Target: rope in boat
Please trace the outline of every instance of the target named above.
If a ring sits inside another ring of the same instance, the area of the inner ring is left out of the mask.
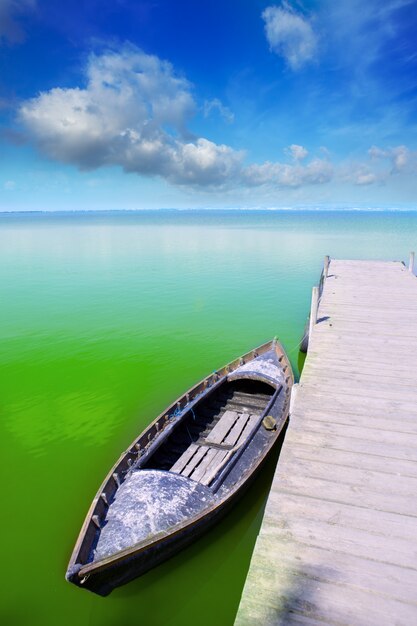
[[[193,440],[189,431],[187,424],[185,422],[185,426],[190,439],[191,443],[193,443]]]

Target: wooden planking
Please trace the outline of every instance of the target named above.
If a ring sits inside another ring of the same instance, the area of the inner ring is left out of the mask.
[[[373,319],[368,317],[369,315],[369,308],[364,312],[362,308],[358,306],[349,306],[346,304],[342,304],[338,305],[334,304],[330,307],[322,307],[320,311],[321,319],[325,319],[328,315],[332,315],[332,323],[340,321],[341,322],[346,321],[346,314],[348,317],[349,322],[362,323],[365,325],[376,325],[378,331],[389,322],[395,321],[397,308],[387,309],[384,306],[384,316]],[[413,324],[414,318],[414,310],[411,309],[402,313],[403,321],[407,325]],[[375,307],[379,313],[380,309]]]
[[[187,464],[195,454],[198,450],[199,446],[193,443],[192,443],[179,458],[169,471],[180,474]]]
[[[364,332],[351,334],[341,331],[339,332],[335,331],[325,335],[327,328],[319,325],[315,329],[316,336],[322,334],[325,336],[320,340],[321,350],[337,348],[339,354],[345,350],[353,350],[353,353],[363,355],[365,350],[372,350],[374,354],[384,355],[391,351],[396,350],[396,354],[407,354],[407,352],[413,354],[413,349],[417,344],[417,338],[401,338],[384,336],[383,338],[377,336],[373,336],[370,330],[363,329]],[[330,330],[333,330],[330,326]]]
[[[216,448],[209,449],[204,457],[194,470],[192,473],[188,474],[190,478],[198,482],[202,479],[206,472],[212,465],[214,460],[216,463],[216,458],[219,454],[225,456],[226,453]]]
[[[329,553],[319,546],[307,545],[296,546],[300,552],[296,556],[293,551],[294,545],[290,538],[283,536],[281,543],[281,560],[285,562],[287,568],[293,571],[302,570],[303,574],[324,582],[342,582],[352,587],[360,586],[365,589],[372,590],[374,583],[374,578],[379,579],[379,590],[381,594],[390,597],[396,597],[411,604],[417,604],[417,600],[415,592],[415,585],[417,581],[417,570],[413,568],[394,566],[379,559],[372,561],[365,559],[360,555],[351,554],[347,552],[334,553],[333,557],[339,568],[334,568],[328,563]],[[268,551],[265,547],[261,552],[261,564],[266,570],[268,566]],[[303,563],[296,557],[303,555]]]
[[[321,421],[309,420],[308,424],[305,428],[299,419],[298,423],[294,423],[293,428],[295,432],[299,430],[304,433],[306,432],[317,433],[353,438],[358,438],[361,440],[373,441],[379,443],[387,443],[392,446],[394,453],[399,445],[401,448],[408,447],[416,448],[415,454],[417,455],[417,434],[387,431],[383,429],[367,429],[362,426],[350,425],[345,423],[341,424],[328,421]]]
[[[205,440],[207,444],[213,443],[217,444],[234,445],[241,435],[248,421],[249,415],[244,413],[240,414],[227,410]],[[186,474],[194,480],[206,483],[207,476],[211,476],[221,464],[227,455],[227,451],[211,448],[204,457],[192,473]]]
[[[217,450],[216,455],[212,458],[211,462],[207,467],[204,474],[200,479],[200,482],[205,485],[209,485],[214,479],[217,475],[220,469],[229,458],[231,456],[232,452],[229,451]]]
[[[242,433],[247,423],[249,418],[249,414],[245,413],[240,414],[238,419],[229,433],[225,439],[223,443],[227,445],[235,445]]]
[[[342,411],[334,412],[311,408],[308,411],[308,421],[329,422],[336,424],[340,424],[360,426],[363,428],[377,429],[395,432],[417,434],[417,422],[415,414],[411,413],[401,413],[401,423],[392,418],[386,418],[384,413],[376,411],[373,412],[369,411],[365,421],[361,415]]]
[[[337,524],[330,524],[310,519],[306,525],[304,518],[299,519],[292,516],[286,528],[277,528],[273,536],[274,540],[284,542],[295,537],[298,543],[319,547],[324,545],[333,547],[333,551],[340,552],[362,557],[366,551],[366,557],[371,560],[387,563],[416,571],[417,551],[416,547],[410,551],[410,541],[402,539],[391,537],[389,541],[385,541],[386,537],[368,530],[348,529]]]
[[[346,553],[332,553],[333,563],[329,565],[329,553],[313,546],[299,546],[290,540],[280,541],[279,547],[282,554],[281,567],[277,567],[272,574],[269,567],[270,549],[274,550],[274,544],[272,540],[264,546],[257,564],[257,582],[253,582],[253,594],[258,602],[263,600],[271,606],[281,610],[281,602],[286,596],[291,602],[290,614],[294,612],[333,624],[355,624],[359,613],[362,624],[407,624],[406,619],[388,621],[386,613],[387,609],[409,619],[408,625],[415,623],[413,619],[417,607],[411,583],[416,579],[416,572],[407,568],[401,568],[381,562],[370,562],[366,559]],[[297,547],[302,560],[297,560],[291,557]],[[376,585],[379,589],[378,594],[373,593]],[[326,589],[326,598],[321,594]],[[370,607],[370,598],[375,606]],[[284,625],[287,621],[275,622]],[[265,624],[265,621],[252,623]]]
[[[394,447],[388,442],[386,443],[372,442],[358,438],[325,434],[318,434],[300,430],[291,437],[291,441],[297,444],[301,444],[315,447],[318,456],[323,448],[327,448],[366,455],[379,457],[389,459],[393,461],[405,461],[416,462],[416,448],[408,448]],[[337,453],[333,456],[337,460]]]
[[[390,386],[398,386],[415,388],[415,380],[409,367],[400,372],[392,370],[392,364],[387,364],[379,362],[378,364],[372,364],[370,368],[363,372],[357,371],[356,373],[352,371],[348,364],[344,363],[340,363],[337,365],[331,366],[320,361],[314,367],[310,367],[308,372],[303,378],[303,383],[309,382],[310,377],[313,384],[317,379],[317,369],[319,375],[327,379],[331,377],[332,381],[339,378],[338,382],[346,385],[346,376],[349,375],[349,382],[354,382],[359,388],[363,387],[367,388],[367,385],[375,382],[376,380]]]
[[[303,459],[296,455],[296,460],[298,471],[301,476],[309,476],[313,478],[321,479],[339,483],[343,483],[347,485],[365,487],[383,493],[391,493],[406,496],[413,499],[417,491],[417,477],[407,477],[407,480],[400,474],[393,474],[388,477],[386,471],[371,470],[349,465],[336,464],[330,465],[319,458],[313,459]]]
[[[393,320],[388,320],[383,325],[374,323],[370,320],[365,324],[360,320],[347,323],[331,318],[331,323],[326,320],[320,323],[320,332],[324,332],[324,328],[331,334],[343,334],[343,339],[354,336],[358,337],[358,324],[361,323],[361,332],[366,340],[369,338],[369,331],[372,331],[372,336],[383,342],[394,341],[398,342],[413,343],[417,342],[417,332],[416,328],[410,325],[402,328],[394,327]]]
[[[358,506],[357,501],[351,504],[320,499],[320,507],[316,498],[309,494],[294,494],[286,493],[285,498],[272,492],[269,506],[276,510],[278,524],[284,515],[309,520],[315,520],[350,528],[367,531],[371,529],[375,533],[384,537],[388,534],[394,537],[410,540],[415,539],[415,517],[392,512],[380,511],[378,517],[381,525],[377,529],[374,524],[374,513],[370,508]],[[271,527],[266,526],[265,532],[269,532]]]
[[[309,443],[298,441],[293,441],[291,445],[291,449],[296,458],[308,460],[314,460],[318,459],[329,464],[329,473],[331,466],[343,465],[349,467],[359,467],[371,471],[377,471],[404,476],[417,477],[417,462],[414,460],[398,460],[400,459],[375,454],[371,454],[367,451],[358,452],[356,449],[343,449],[337,446],[323,445],[316,439]],[[350,447],[346,443],[345,448]],[[318,453],[317,449],[318,445],[320,449]]]
[[[219,421],[214,427],[205,439],[208,444],[213,443],[220,444],[231,429],[238,418],[238,413],[233,411],[227,410],[221,417]]]
[[[210,484],[228,459],[235,453],[235,449],[242,446],[250,434],[258,419],[258,415],[253,415],[241,414],[239,418],[239,428],[236,428],[234,432],[230,432],[224,443],[230,445],[235,445],[235,448],[224,453],[220,450],[217,455],[208,466],[204,475],[199,481],[206,485]]]
[[[417,281],[401,263],[331,260],[321,299],[317,323],[313,330],[303,373],[236,620],[236,626],[301,624],[364,625],[408,625],[417,621],[417,406]]]
[[[358,395],[357,400],[365,411],[381,410],[386,416],[393,416],[397,415],[401,412],[409,413],[415,411],[416,404],[412,401],[403,401],[401,393],[396,401],[395,395],[386,394],[381,388],[381,393],[374,397]],[[349,394],[342,393],[338,395],[336,391],[328,394],[317,392],[314,386],[310,386],[310,391],[308,392],[305,386],[299,391],[300,399],[303,395],[306,402],[307,401],[310,407],[313,408],[336,410],[334,409],[348,410],[352,408],[353,391]]]
[[[376,381],[365,386],[355,385],[355,394],[364,398],[366,402],[379,403],[389,400],[398,402],[400,396],[403,404],[411,402],[414,406],[417,399],[417,388],[407,387],[400,385],[388,384],[383,381]],[[311,382],[309,387],[318,394],[319,398],[324,396],[331,401],[333,398],[348,395],[351,402],[353,380],[351,381],[334,376],[332,383],[327,383],[323,381],[321,384],[316,380]],[[398,386],[401,392],[399,395]],[[374,398],[370,397],[373,393]]]
[[[361,362],[361,368],[356,370],[358,373],[362,370],[365,376],[371,373],[379,374],[391,372],[392,376],[404,377],[408,379],[413,374],[410,371],[409,361],[396,364],[395,372],[392,371],[393,365],[392,360],[389,353],[386,353],[384,357],[368,356],[368,358],[362,355]],[[332,370],[335,368],[340,371],[345,370],[345,375],[347,370],[353,374],[351,366],[350,356],[345,358],[338,352],[332,356],[327,352],[324,359],[318,354],[314,354],[314,361],[312,362],[311,369],[318,369],[321,373],[321,366]],[[313,349],[309,352],[313,357]],[[309,366],[307,372],[311,371]]]
[[[259,419],[259,416],[255,414],[251,414],[242,432],[237,441],[239,445],[243,444],[246,439],[249,435],[252,430]]]
[[[207,454],[210,449],[206,446],[199,446],[196,452],[182,470],[181,475],[189,477],[193,473],[197,465],[202,461],[203,457]]]
[[[226,411],[204,441],[206,445],[200,445],[192,443],[176,462],[170,471],[189,477],[196,481],[206,484],[212,480],[212,476],[216,473],[216,469],[221,465],[229,453],[228,451],[210,447],[210,443],[218,445],[221,444],[232,446],[238,443],[242,443],[252,429],[258,416],[244,413],[239,413],[232,411]]]
[[[302,569],[294,570],[288,567],[288,562],[284,562],[282,567],[274,569],[274,575],[271,575],[269,568],[256,566],[256,576],[247,580],[248,592],[254,600],[249,606],[247,615],[238,615],[236,624],[247,626],[283,626],[306,623],[300,620],[304,619],[315,620],[316,624],[330,624],[334,626],[351,626],[355,624],[370,626],[379,626],[383,624],[399,626],[409,626],[415,623],[416,605],[379,594],[359,586],[352,588],[346,584],[341,583],[335,572],[332,582],[324,582],[304,574]],[[260,615],[262,615],[262,621],[258,621]],[[255,602],[256,610],[252,610]],[[275,549],[272,543],[270,549]],[[375,585],[379,584],[376,578]]]
[[[325,500],[372,508],[375,511],[394,512],[415,517],[417,522],[417,498],[408,496],[399,495],[392,490],[382,491],[377,491],[373,488],[358,484],[354,485],[317,478],[309,474],[295,473],[290,476],[286,475],[281,477],[280,486],[282,493],[299,493],[319,500],[325,495]]]

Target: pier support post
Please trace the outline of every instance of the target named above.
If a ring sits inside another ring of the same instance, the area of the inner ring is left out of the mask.
[[[330,258],[327,254],[324,258],[324,267],[323,272],[324,278],[327,278],[329,265],[330,261]]]
[[[296,383],[292,386],[290,401],[289,412],[289,416],[291,416],[293,412],[295,399],[298,391],[299,385],[300,384]]]
[[[313,328],[317,322],[318,302],[319,298],[319,294],[318,287],[314,286],[312,290],[312,295],[310,315],[309,334],[309,341],[311,340]]]
[[[409,264],[408,269],[412,274],[414,269],[414,264],[415,254],[416,253],[412,252],[411,251],[409,259]]]

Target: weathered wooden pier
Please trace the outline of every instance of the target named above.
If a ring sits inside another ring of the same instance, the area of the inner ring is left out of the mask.
[[[399,262],[326,260],[320,288],[313,291],[308,354],[300,382],[295,388],[289,425],[234,626],[310,625],[329,624],[336,626],[381,625],[410,626],[417,623],[417,280],[413,273],[414,257],[412,253],[408,267]]]

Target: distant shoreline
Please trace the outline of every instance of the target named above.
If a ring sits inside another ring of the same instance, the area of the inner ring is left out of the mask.
[[[260,214],[283,213],[317,213],[321,212],[342,213],[410,213],[417,212],[417,207],[344,207],[278,207],[276,208],[171,208],[147,209],[100,209],[44,210],[18,210],[0,211],[0,217],[9,216],[59,216],[86,215],[90,216],[121,215],[173,213],[230,214],[246,213]]]

